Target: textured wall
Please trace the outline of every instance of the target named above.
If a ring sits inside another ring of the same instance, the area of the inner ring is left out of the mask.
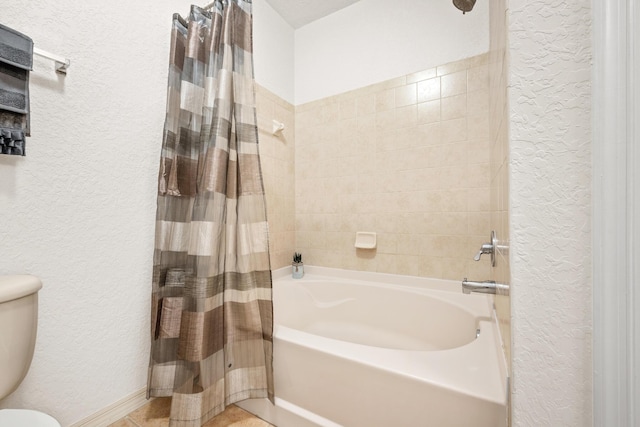
[[[188,11],[188,2],[150,1],[133,3],[122,0],[106,4],[95,1],[50,3],[41,1],[5,2],[2,7],[2,22],[33,37],[36,46],[72,59],[67,77],[56,75],[51,61],[37,58],[31,78],[32,138],[28,139],[27,158],[0,158],[0,203],[5,218],[14,219],[3,223],[0,241],[0,273],[30,273],[41,277],[45,286],[40,294],[39,331],[32,367],[21,387],[0,406],[34,408],[50,413],[66,426],[145,386],[148,357],[148,319],[157,169],[165,106],[166,74],[172,11]]]
[[[591,91],[591,12],[589,0],[577,0],[558,2],[522,0],[509,0],[508,25],[509,51],[510,159],[512,318],[513,423],[517,426],[545,425],[582,427],[592,425],[591,327],[592,323],[591,288],[591,238],[590,215],[591,132],[590,115]]]
[[[489,188],[488,56],[484,54],[302,105],[296,108],[296,245],[311,265],[436,277],[460,280],[465,276],[478,280],[489,279],[489,262],[487,258],[475,263],[472,258],[490,235]],[[375,251],[355,250],[354,241],[357,230],[377,232],[378,246]]]
[[[56,75],[51,61],[37,58],[31,80],[32,133],[25,158],[0,157],[0,208],[4,218],[0,236],[0,274],[29,272],[42,278],[44,287],[40,294],[39,333],[32,367],[23,384],[0,407],[25,407],[47,411],[67,426],[145,387],[148,358],[149,303],[158,162],[164,116],[171,19],[173,12],[188,13],[190,2],[173,0],[115,1],[51,2],[32,0],[3,3],[1,22],[33,37],[37,47],[71,58],[71,66],[66,77]],[[267,25],[257,25],[268,33],[261,36],[263,49],[278,49]],[[289,124],[293,121],[276,108],[276,117]],[[272,140],[264,151],[281,154]],[[291,124],[285,136],[289,139],[294,129]],[[265,176],[269,176],[270,164],[265,164]],[[277,66],[294,68],[279,61]],[[281,231],[279,224],[271,227]]]

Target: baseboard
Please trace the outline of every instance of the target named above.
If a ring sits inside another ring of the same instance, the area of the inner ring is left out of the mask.
[[[146,398],[146,388],[139,390],[104,408],[98,412],[68,427],[105,427],[124,417],[130,413],[150,402]]]

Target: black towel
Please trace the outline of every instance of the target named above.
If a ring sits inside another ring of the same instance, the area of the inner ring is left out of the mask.
[[[29,72],[32,68],[33,58],[33,43],[30,38],[10,28],[0,24],[0,154],[25,155],[25,137],[30,136],[29,121]]]

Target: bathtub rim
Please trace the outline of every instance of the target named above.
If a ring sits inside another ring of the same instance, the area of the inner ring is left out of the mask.
[[[402,286],[424,288],[448,292],[461,293],[461,281],[446,279],[384,273],[343,269],[309,265],[305,265],[305,274],[323,276],[365,282],[369,282],[398,285]],[[272,280],[287,280],[296,281],[301,279],[292,279],[291,265],[277,269],[272,270]]]

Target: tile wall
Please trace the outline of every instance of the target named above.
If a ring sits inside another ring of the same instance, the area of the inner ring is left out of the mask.
[[[261,86],[256,85],[256,100],[259,135],[259,146],[267,204],[267,215],[270,233],[270,246],[271,268],[275,269],[290,265],[292,255],[295,250],[295,202],[294,147],[295,121],[294,106],[285,101]],[[274,135],[272,131],[272,123],[273,119],[286,125],[282,132]]]
[[[312,265],[453,279],[486,280],[491,274],[488,259],[474,262],[473,258],[483,242],[488,241],[491,228],[490,195],[490,158],[488,54],[484,54],[298,106],[295,110],[295,249],[304,254],[304,261]],[[356,231],[373,231],[377,233],[377,250],[354,249]]]
[[[490,28],[489,77],[490,97],[490,140],[491,148],[490,152],[491,168],[491,228],[496,231],[500,246],[498,251],[496,267],[492,269],[492,279],[499,283],[510,284],[510,268],[508,248],[510,239],[509,226],[509,158],[507,85],[508,81],[508,62],[506,45],[507,39],[507,12],[506,0],[498,0],[491,3],[490,12]],[[511,316],[510,297],[506,295],[498,295],[495,300],[496,310],[499,322],[509,374],[511,371]]]

